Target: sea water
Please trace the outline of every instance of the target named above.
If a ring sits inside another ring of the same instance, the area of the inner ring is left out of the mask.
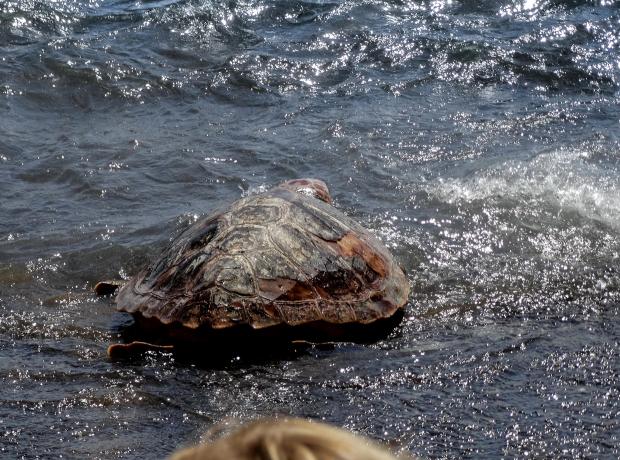
[[[250,1],[0,0],[0,458],[163,458],[179,446],[198,441],[209,428],[229,421],[284,414],[307,417],[347,428],[427,458],[617,458],[620,454],[620,267],[620,7],[612,0],[418,0]],[[412,291],[403,322],[389,338],[372,345],[345,345],[303,351],[296,356],[206,367],[164,354],[150,355],[136,362],[110,362],[105,350],[132,320],[112,310],[112,300],[94,298],[91,287],[100,279],[125,278],[158,254],[171,238],[201,216],[239,198],[295,177],[319,177],[329,184],[336,206],[376,234],[394,253],[407,272]]]

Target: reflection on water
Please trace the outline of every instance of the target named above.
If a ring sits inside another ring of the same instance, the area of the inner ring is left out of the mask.
[[[284,414],[320,419],[399,445],[428,458],[494,457],[618,457],[619,336],[618,329],[619,179],[619,11],[616,1],[331,1],[57,1],[7,0],[0,3],[0,385],[0,457],[160,458],[226,418]],[[327,181],[337,206],[377,234],[390,247],[407,271],[413,289],[405,321],[388,339],[371,346],[345,344],[252,361],[239,357],[224,365],[208,366],[164,354],[151,354],[136,362],[110,363],[104,352],[132,320],[112,311],[109,299],[96,299],[90,291],[96,280],[127,277],[158,253],[174,234],[223,204],[292,177],[317,176]]]

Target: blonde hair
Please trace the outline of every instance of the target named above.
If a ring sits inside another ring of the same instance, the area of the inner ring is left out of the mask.
[[[394,456],[386,449],[362,437],[357,436],[347,431],[324,424],[300,419],[289,418],[285,419],[270,419],[255,421],[243,426],[228,436],[219,439],[211,443],[203,444],[176,452],[169,460],[384,460],[411,459],[411,457]]]

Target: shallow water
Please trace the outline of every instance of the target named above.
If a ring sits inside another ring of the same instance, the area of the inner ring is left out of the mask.
[[[616,458],[620,455],[619,260],[620,248],[620,8],[612,1],[507,0],[499,1],[221,1],[1,0],[0,11],[0,458],[160,458],[230,417],[290,414],[324,420],[394,444],[426,458],[516,457]],[[196,218],[244,194],[259,192],[286,178],[316,176],[328,182],[338,207],[370,229],[392,249],[407,271],[413,291],[404,322],[391,337],[373,346],[343,345],[260,362],[237,361],[211,368],[157,354],[135,363],[110,363],[104,351],[130,321],[90,293],[96,280],[130,275]]]

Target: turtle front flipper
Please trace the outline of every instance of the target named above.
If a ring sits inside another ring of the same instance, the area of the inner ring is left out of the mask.
[[[121,360],[135,358],[139,357],[150,351],[163,352],[172,352],[176,348],[172,345],[158,345],[150,343],[138,341],[135,341],[127,344],[118,343],[110,345],[107,351],[108,356],[113,360]]]
[[[113,294],[121,287],[126,283],[126,281],[120,280],[104,280],[106,281],[101,281],[96,284],[94,288],[95,295],[102,296],[109,295]]]

